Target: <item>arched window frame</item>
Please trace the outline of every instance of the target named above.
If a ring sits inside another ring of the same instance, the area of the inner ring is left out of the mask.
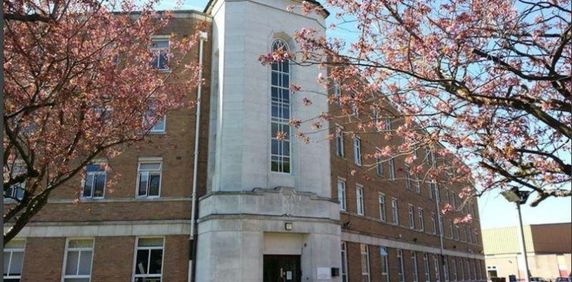
[[[271,64],[271,82],[270,93],[271,97],[270,101],[271,129],[271,145],[270,166],[272,172],[291,174],[292,170],[291,129],[289,123],[291,115],[291,105],[290,84],[291,72],[290,63],[287,59],[281,62],[276,62]],[[289,44],[284,40],[279,38],[272,41],[272,52],[280,50],[290,52]],[[282,136],[278,135],[283,132]]]

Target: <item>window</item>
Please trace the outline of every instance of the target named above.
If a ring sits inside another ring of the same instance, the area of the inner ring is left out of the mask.
[[[11,185],[4,193],[6,199],[10,199],[20,201],[23,199],[25,192],[25,182],[20,182]],[[17,161],[11,166],[10,177],[12,179],[21,175],[22,174],[26,173],[25,165],[23,161]]]
[[[91,272],[93,255],[94,239],[68,239],[66,245],[66,250],[64,258],[64,274],[61,281],[78,282],[89,282],[91,278]]]
[[[341,90],[339,85],[337,81],[336,83],[334,80],[333,85],[333,89],[335,100],[338,104],[340,104]]]
[[[356,200],[357,208],[356,206],[357,214],[360,215],[364,215],[364,195],[363,186],[359,185],[356,185]]]
[[[388,252],[386,247],[380,246],[380,252],[381,272],[381,281],[387,282],[391,281],[390,280],[388,257]]]
[[[168,64],[169,44],[169,38],[153,38],[152,41],[151,50],[153,57],[151,64],[153,68],[161,70],[168,70],[169,68]]]
[[[450,203],[455,210],[456,208],[456,206],[455,195],[453,191],[448,192],[450,193],[449,199]]]
[[[416,174],[414,182],[415,182],[415,192],[419,194],[421,193],[421,180],[420,180],[418,175]]]
[[[24,252],[25,242],[24,240],[13,239],[4,246],[3,255],[4,266],[3,273],[3,281],[8,282],[15,282],[20,281],[22,272]]]
[[[392,121],[390,117],[386,117],[384,120],[384,130],[386,131],[390,131],[392,130],[392,126],[391,125]]]
[[[389,169],[389,179],[391,180],[395,180],[395,165],[394,160],[393,158],[388,161]]]
[[[377,149],[376,152],[377,152],[376,161],[376,175],[379,176],[383,176],[383,164],[381,158],[381,154],[379,149]]]
[[[410,204],[408,204],[408,221],[410,229],[415,229],[415,225],[414,210],[414,206]]]
[[[442,257],[443,261],[443,272],[444,280],[447,282],[449,281],[449,268],[446,257]]]
[[[406,183],[406,190],[412,191],[413,186],[412,185],[412,181],[411,177],[410,168],[408,165],[405,165],[404,171],[405,169]]]
[[[418,273],[418,269],[417,256],[416,252],[412,251],[411,254],[411,260],[413,271],[413,280],[414,282],[418,282],[419,280]]]
[[[396,198],[392,198],[391,206],[392,208],[392,223],[396,225],[400,224],[399,223],[399,217],[398,202]]]
[[[458,272],[459,270],[457,277],[458,275],[458,280],[462,280],[466,279],[465,275],[464,274],[463,264],[462,263],[463,259],[461,258],[460,257],[457,261],[458,265]]]
[[[455,258],[451,258],[450,260],[450,264],[451,268],[450,267],[451,273],[451,280],[453,281],[457,281],[457,268],[456,263],[454,259]]]
[[[437,199],[436,196],[437,198],[436,192],[437,194],[437,185],[435,181],[432,181],[428,183],[429,191],[429,198],[432,199],[434,198]]]
[[[424,221],[424,212],[422,208],[418,208],[418,222],[420,232],[425,230]]]
[[[342,242],[341,245],[341,274],[342,282],[348,282],[347,269],[347,247],[346,242]]]
[[[165,133],[166,125],[166,120],[165,116],[158,116],[157,111],[157,105],[155,101],[151,99],[148,104],[147,108],[144,113],[143,118],[143,128],[151,134],[158,134]]]
[[[431,222],[432,230],[432,234],[437,234],[436,218],[434,217],[436,216],[434,212],[432,212],[431,215]]]
[[[433,256],[433,260],[435,275],[435,281],[439,282],[440,280],[440,274],[438,258],[434,255]]]
[[[134,270],[134,282],[160,282],[162,278],[163,250],[164,238],[138,238]]]
[[[380,220],[384,222],[386,221],[386,212],[385,195],[381,193],[380,192],[378,200],[379,204],[380,214]]]
[[[271,171],[276,172],[287,173],[291,173],[291,156],[290,151],[291,135],[289,123],[291,110],[290,95],[290,85],[289,81],[290,77],[289,61],[285,61],[272,63],[271,68]],[[272,43],[272,51],[276,51],[281,50],[287,52],[289,49],[287,44],[284,40],[278,39]]]
[[[423,255],[424,274],[425,280],[426,282],[430,282],[430,268],[428,255],[429,254],[425,253]]]
[[[370,280],[370,275],[369,254],[369,249],[368,245],[364,244],[360,244],[361,257],[362,281],[365,282],[369,282]]]
[[[361,140],[359,137],[355,136],[353,140],[354,156],[354,163],[359,166],[363,165],[362,164],[361,144]]]
[[[377,108],[373,110],[371,116],[373,125],[375,128],[377,132],[379,132],[381,131],[381,127],[379,126],[380,122],[380,114],[378,109]]]
[[[138,162],[138,168],[137,197],[159,197],[160,193],[161,183],[161,176],[162,164],[161,160],[148,160]]]
[[[337,186],[338,199],[340,206],[340,210],[345,211],[346,211],[346,185],[345,180],[341,179],[338,179]]]
[[[398,268],[398,281],[400,282],[404,282],[405,280],[405,274],[403,256],[403,251],[400,249],[397,250]]]
[[[343,128],[339,126],[336,126],[335,138],[336,146],[336,152],[337,156],[342,157],[344,157],[344,143],[343,132]]]
[[[104,193],[106,184],[106,163],[91,163],[86,166],[86,172],[84,181],[83,185],[83,189],[82,198],[91,198],[95,199],[104,197]]]
[[[454,227],[454,234],[453,232],[454,238],[455,240],[459,240],[459,226],[455,224]]]
[[[449,220],[449,238],[453,238],[454,229],[453,228],[453,224],[452,220]]]

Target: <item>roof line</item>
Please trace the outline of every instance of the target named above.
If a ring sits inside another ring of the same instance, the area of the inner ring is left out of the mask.
[[[322,6],[322,4],[315,0],[305,0],[305,1],[315,5],[319,8],[319,10],[325,14],[325,17],[323,18],[327,18],[330,14],[330,12]],[[206,6],[203,11],[203,13],[208,13],[209,11],[209,10],[216,0],[209,0]],[[297,1],[300,2],[302,1]]]

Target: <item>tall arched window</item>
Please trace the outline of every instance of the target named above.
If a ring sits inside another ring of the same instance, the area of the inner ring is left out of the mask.
[[[290,147],[291,135],[289,123],[290,115],[290,76],[289,61],[286,60],[281,62],[276,62],[271,65],[271,171],[276,172],[291,173],[291,152]],[[287,43],[283,40],[277,38],[272,45],[272,51],[282,51],[287,52],[289,51]]]

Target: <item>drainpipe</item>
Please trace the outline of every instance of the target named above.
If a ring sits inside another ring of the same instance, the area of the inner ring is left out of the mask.
[[[189,274],[188,281],[194,281],[194,271],[196,263],[197,243],[196,233],[197,203],[196,195],[197,197],[198,164],[199,144],[200,128],[201,106],[202,85],[202,81],[200,82],[197,89],[196,114],[195,132],[194,155],[193,172],[192,195],[191,225],[190,238],[192,241],[192,251],[189,268]],[[200,37],[199,50],[199,78],[202,80],[203,76],[202,72],[203,68],[204,43],[208,38],[207,32],[200,32],[199,37]]]

